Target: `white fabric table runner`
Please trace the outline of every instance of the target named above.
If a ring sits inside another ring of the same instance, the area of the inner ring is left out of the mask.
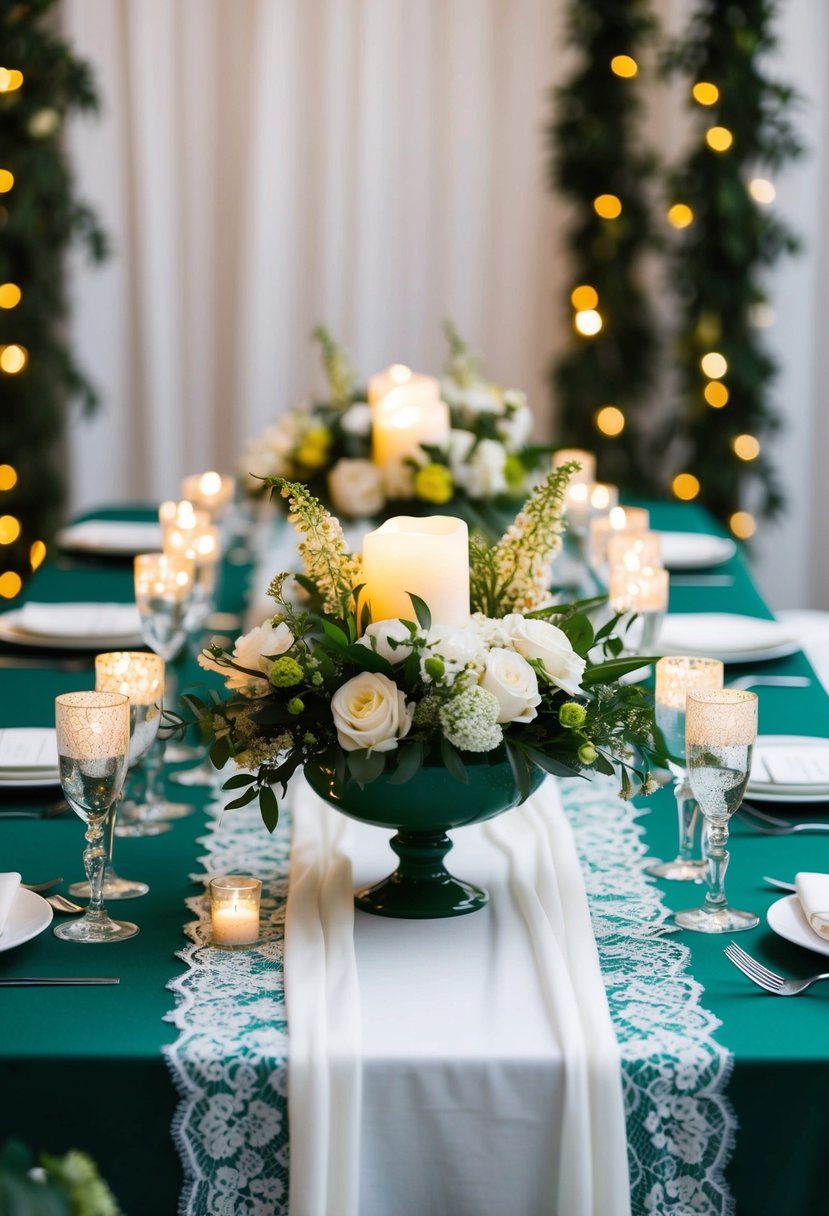
[[[548,781],[529,803],[497,819],[457,831],[447,865],[460,877],[487,887],[491,901],[484,911],[446,920],[403,921],[352,912],[351,886],[380,879],[395,867],[387,832],[348,820],[297,781],[292,800],[295,826],[286,927],[285,964],[290,1046],[291,1216],[592,1216],[625,1216],[630,1210],[620,1057],[608,1010],[574,842],[553,781]]]

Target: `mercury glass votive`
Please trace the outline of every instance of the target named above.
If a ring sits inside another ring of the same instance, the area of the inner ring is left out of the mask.
[[[586,450],[565,448],[554,452],[552,458],[552,469],[555,470],[567,463],[576,462],[580,464],[580,469],[571,475],[569,486],[573,486],[577,484],[591,484],[595,482],[596,468],[596,455]]]
[[[608,603],[613,612],[621,614],[634,614],[641,620],[641,631],[633,652],[646,654],[651,651],[655,643],[661,621],[667,608],[669,588],[669,572],[661,568],[647,566],[635,571],[628,570],[625,566],[611,566],[610,573]]]
[[[656,863],[647,867],[646,872],[655,876],[682,881],[699,881],[707,867],[707,862],[702,856],[694,857],[694,843],[699,820],[699,808],[689,784],[686,761],[685,726],[687,694],[691,691],[701,689],[719,689],[723,688],[724,668],[722,661],[712,658],[684,656],[667,656],[659,659],[655,669],[655,718],[669,754],[668,766],[673,776],[678,817],[679,845],[677,855],[672,861]]]
[[[593,516],[589,524],[588,557],[593,570],[602,571],[608,565],[609,541],[619,534],[638,533],[645,532],[649,526],[649,512],[644,508],[625,506],[617,506],[610,509],[606,514]],[[648,564],[661,565],[661,560]]]
[[[173,556],[183,556],[193,562],[194,570],[193,592],[188,607],[187,626],[188,632],[194,632],[202,628],[213,607],[217,581],[218,565],[221,554],[221,538],[219,530],[209,523],[209,516],[202,512],[196,512],[193,518],[193,526],[189,526],[189,522],[164,526],[163,547],[166,554]]]
[[[259,939],[261,881],[253,877],[237,875],[212,878],[209,883],[212,941],[215,946],[227,948],[237,948],[256,944]]]
[[[565,496],[569,529],[583,535],[587,533],[590,520],[597,515],[606,513],[618,505],[619,488],[608,483],[592,482],[588,483],[580,482],[574,484],[571,482],[566,489]]]
[[[201,474],[192,474],[182,479],[180,491],[183,499],[187,499],[197,508],[208,512],[214,520],[220,517],[232,500],[235,492],[235,480],[232,476],[222,475],[212,470]]]
[[[623,567],[633,572],[648,567],[657,569],[662,567],[661,537],[659,533],[643,530],[627,530],[608,536],[606,560],[609,567]]]

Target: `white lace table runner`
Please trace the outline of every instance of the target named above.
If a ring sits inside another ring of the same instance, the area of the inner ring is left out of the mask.
[[[734,1140],[736,1121],[725,1094],[732,1058],[713,1038],[719,1022],[701,1003],[702,987],[688,973],[690,951],[668,933],[660,891],[641,873],[645,849],[636,809],[619,800],[610,781],[563,782],[562,795],[580,854],[611,1013],[622,1053],[631,1182],[631,1206],[634,1216],[729,1216],[734,1207],[722,1174]],[[170,983],[178,1002],[170,1017],[181,1033],[165,1052],[181,1098],[173,1130],[186,1178],[179,1211],[187,1216],[279,1216],[288,1212],[287,1035],[282,964],[282,946],[291,828],[286,811],[273,838],[264,831],[257,809],[245,808],[212,817],[201,862],[206,874],[244,872],[263,878],[263,944],[251,951],[220,951],[209,945],[209,913],[201,896],[187,903],[198,919],[185,926],[191,942],[179,955],[189,969]]]

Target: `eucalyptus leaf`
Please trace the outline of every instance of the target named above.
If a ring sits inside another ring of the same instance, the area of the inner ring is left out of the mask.
[[[230,802],[225,805],[226,810],[237,809],[249,804],[256,798],[258,793],[262,793],[255,786],[251,786],[239,797]]]
[[[279,805],[275,794],[270,785],[263,785],[259,792],[259,799],[261,816],[264,824],[269,833],[273,832],[278,824],[279,814]]]
[[[419,741],[413,741],[412,743],[399,749],[397,766],[394,772],[388,779],[389,784],[398,785],[403,784],[412,779],[422,766],[423,756],[423,744]]]
[[[231,777],[224,783],[222,788],[226,790],[241,788],[254,783],[257,779],[254,774],[241,773]]]
[[[468,784],[469,779],[466,767],[459,753],[445,737],[441,736],[440,747],[442,760],[447,770],[453,778],[464,784]]]

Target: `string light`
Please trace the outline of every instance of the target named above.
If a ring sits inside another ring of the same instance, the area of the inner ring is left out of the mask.
[[[16,484],[18,480],[17,472],[14,467],[8,464],[0,464],[0,492],[4,492],[13,488]]]
[[[733,135],[729,129],[721,126],[713,126],[707,130],[705,138],[709,146],[716,152],[725,152],[730,148],[733,142]]]
[[[4,169],[0,169],[0,193],[5,193],[11,190],[14,184],[15,179],[13,174],[10,170]]]
[[[694,216],[692,208],[686,204],[680,203],[676,203],[670,207],[667,213],[668,220],[672,225],[678,229],[682,229],[688,226],[693,222]]]
[[[21,288],[16,283],[7,282],[0,285],[0,308],[9,309],[16,307],[22,296]]]
[[[610,437],[615,437],[623,432],[625,425],[625,417],[623,413],[618,407],[610,405],[598,410],[595,416],[595,423],[599,431]]]
[[[747,462],[756,459],[761,450],[761,445],[755,436],[748,434],[741,434],[736,436],[732,440],[731,445],[737,457],[742,460]]]
[[[0,94],[14,92],[22,86],[24,77],[22,72],[16,69],[8,69],[0,66]]]
[[[749,182],[748,189],[753,199],[758,203],[764,205],[772,204],[776,197],[776,190],[772,182],[767,179],[761,178],[754,178]]]
[[[571,293],[570,299],[573,306],[576,310],[591,310],[597,307],[599,300],[598,292],[592,286],[586,285],[579,285]]]
[[[727,361],[721,353],[712,351],[702,356],[700,363],[703,373],[711,379],[716,380],[720,379],[726,374],[728,367]]]
[[[15,344],[0,347],[0,370],[10,375],[16,374],[23,370],[28,360],[28,353],[25,347]]]
[[[35,540],[30,547],[30,564],[33,572],[41,565],[45,558],[47,553],[47,548],[45,544],[42,540]]]
[[[730,516],[729,525],[733,534],[739,539],[749,539],[756,531],[756,520],[749,512],[743,511],[737,511]]]
[[[704,106],[713,106],[719,99],[719,90],[717,86],[710,82],[701,82],[694,83],[692,91],[692,96],[697,103]]]
[[[727,403],[729,399],[729,391],[727,387],[720,382],[715,380],[707,383],[704,389],[704,396],[707,404],[716,409],[723,408]]]
[[[620,199],[615,194],[601,194],[594,199],[593,207],[596,212],[601,218],[612,220],[618,218],[622,211],[622,204]]]
[[[624,54],[614,56],[611,60],[610,66],[613,73],[620,77],[627,78],[632,78],[636,76],[638,72],[638,64],[631,56]]]
[[[14,516],[8,514],[0,516],[0,545],[6,545],[11,544],[18,539],[21,531],[20,521]]]
[[[676,498],[684,501],[688,501],[692,500],[698,496],[701,487],[698,478],[687,472],[676,474],[672,481],[672,490]]]
[[[597,335],[602,328],[603,323],[601,315],[594,309],[584,309],[576,312],[574,319],[574,325],[578,333],[583,336],[590,337]]]
[[[16,572],[8,571],[0,575],[0,596],[9,599],[13,598],[22,590],[22,579]]]

